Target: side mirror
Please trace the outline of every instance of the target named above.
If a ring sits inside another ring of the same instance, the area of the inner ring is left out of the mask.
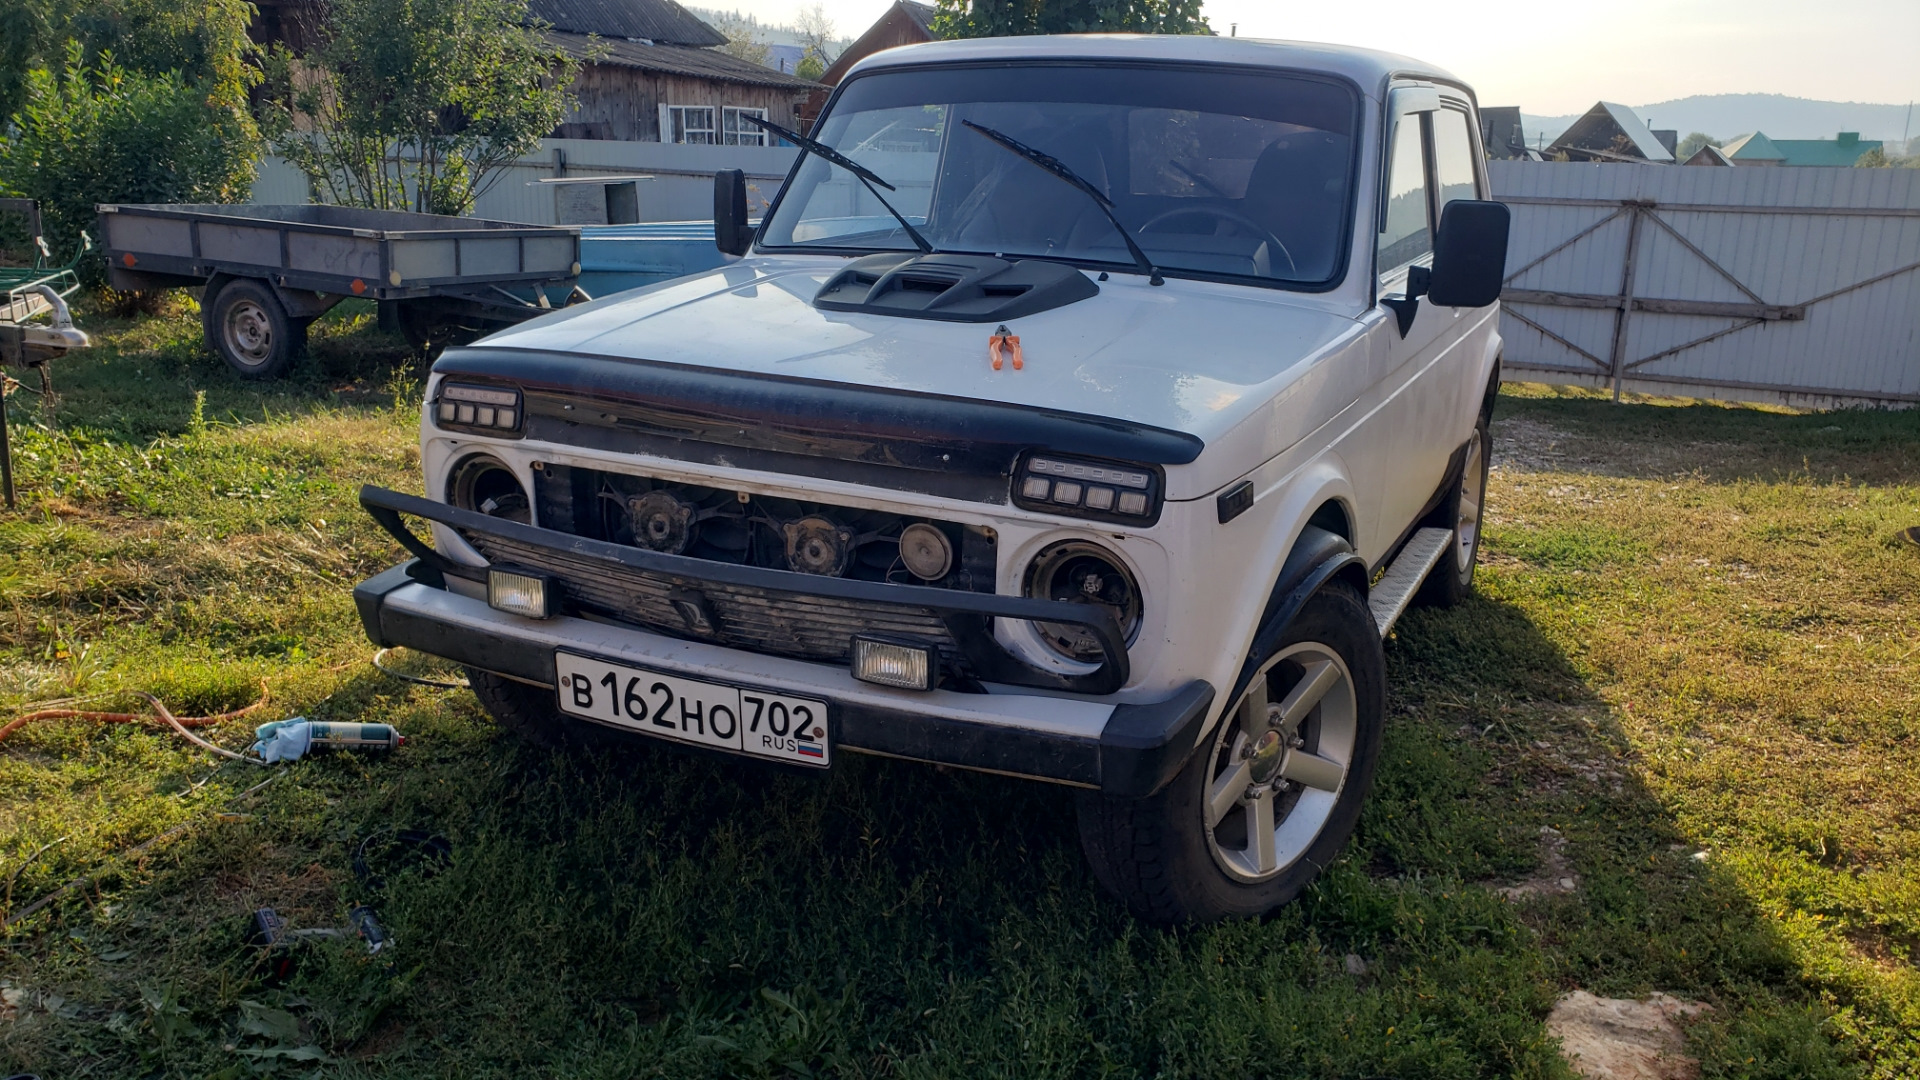
[[[714,177],[714,222],[716,247],[723,253],[735,256],[745,255],[752,245],[754,229],[749,225],[745,179],[743,170],[718,171]]]
[[[1456,200],[1445,205],[1436,239],[1428,292],[1429,301],[1440,306],[1480,308],[1498,301],[1502,290],[1510,226],[1510,212],[1503,203],[1488,201]]]

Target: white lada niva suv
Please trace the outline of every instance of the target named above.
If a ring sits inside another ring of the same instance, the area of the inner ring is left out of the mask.
[[[1444,71],[1404,58],[1345,48],[1200,37],[1083,37],[939,42],[868,57],[841,82],[810,136],[741,116],[802,150],[762,220],[750,225],[741,174],[716,176],[716,243],[737,259],[720,268],[569,308],[443,354],[434,365],[421,429],[426,499],[368,487],[360,501],[413,556],[355,591],[371,639],[457,660],[498,722],[532,736],[584,723],[810,769],[865,752],[1077,787],[1082,838],[1096,876],[1143,917],[1171,922],[1263,913],[1289,901],[1334,858],[1351,833],[1377,765],[1383,722],[1383,636],[1410,601],[1455,602],[1471,588],[1487,465],[1487,422],[1498,381],[1497,303],[1507,243],[1507,208],[1489,200],[1473,93]],[[431,523],[431,546],[407,530],[407,517]]]

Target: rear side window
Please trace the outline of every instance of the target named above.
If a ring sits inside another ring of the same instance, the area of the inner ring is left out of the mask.
[[[1476,174],[1474,164],[1473,144],[1469,132],[1467,114],[1451,107],[1433,113],[1434,154],[1439,198],[1437,203],[1443,213],[1446,203],[1460,199],[1471,200],[1477,198]]]
[[[1431,252],[1421,119],[1419,114],[1407,113],[1396,117],[1390,152],[1386,211],[1378,238],[1378,272],[1384,275]]]

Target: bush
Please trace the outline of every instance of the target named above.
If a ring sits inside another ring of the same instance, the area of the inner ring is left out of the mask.
[[[255,51],[246,33],[255,9],[247,0],[0,0],[0,127],[23,107],[28,74],[35,69],[59,67],[68,41],[79,41],[89,62],[110,51],[120,66],[132,72],[155,75],[176,71],[222,106],[245,106],[248,90],[258,82],[259,70],[249,62]]]
[[[78,42],[68,42],[66,62],[58,71],[37,68],[26,75],[26,103],[13,119],[13,130],[0,139],[0,192],[40,200],[47,239],[63,262],[83,230],[93,230],[96,202],[235,202],[248,196],[261,146],[256,126],[242,109],[210,103],[208,95],[176,73],[148,75],[122,69],[109,52],[88,64]],[[100,263],[90,259],[82,265],[93,284],[103,277]]]
[[[535,150],[566,114],[577,63],[545,38],[543,25],[529,18],[527,0],[329,0],[326,45],[298,60],[280,48],[270,60],[263,115],[275,151],[303,172],[321,201],[344,205],[454,215],[465,214],[506,165]]]

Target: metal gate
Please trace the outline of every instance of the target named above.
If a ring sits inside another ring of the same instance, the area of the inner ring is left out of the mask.
[[[1503,303],[1504,367],[1511,378],[1623,390],[1811,405],[1920,403],[1920,171],[1899,169],[1731,168],[1496,162],[1489,164],[1495,196],[1513,208],[1514,224]]]

